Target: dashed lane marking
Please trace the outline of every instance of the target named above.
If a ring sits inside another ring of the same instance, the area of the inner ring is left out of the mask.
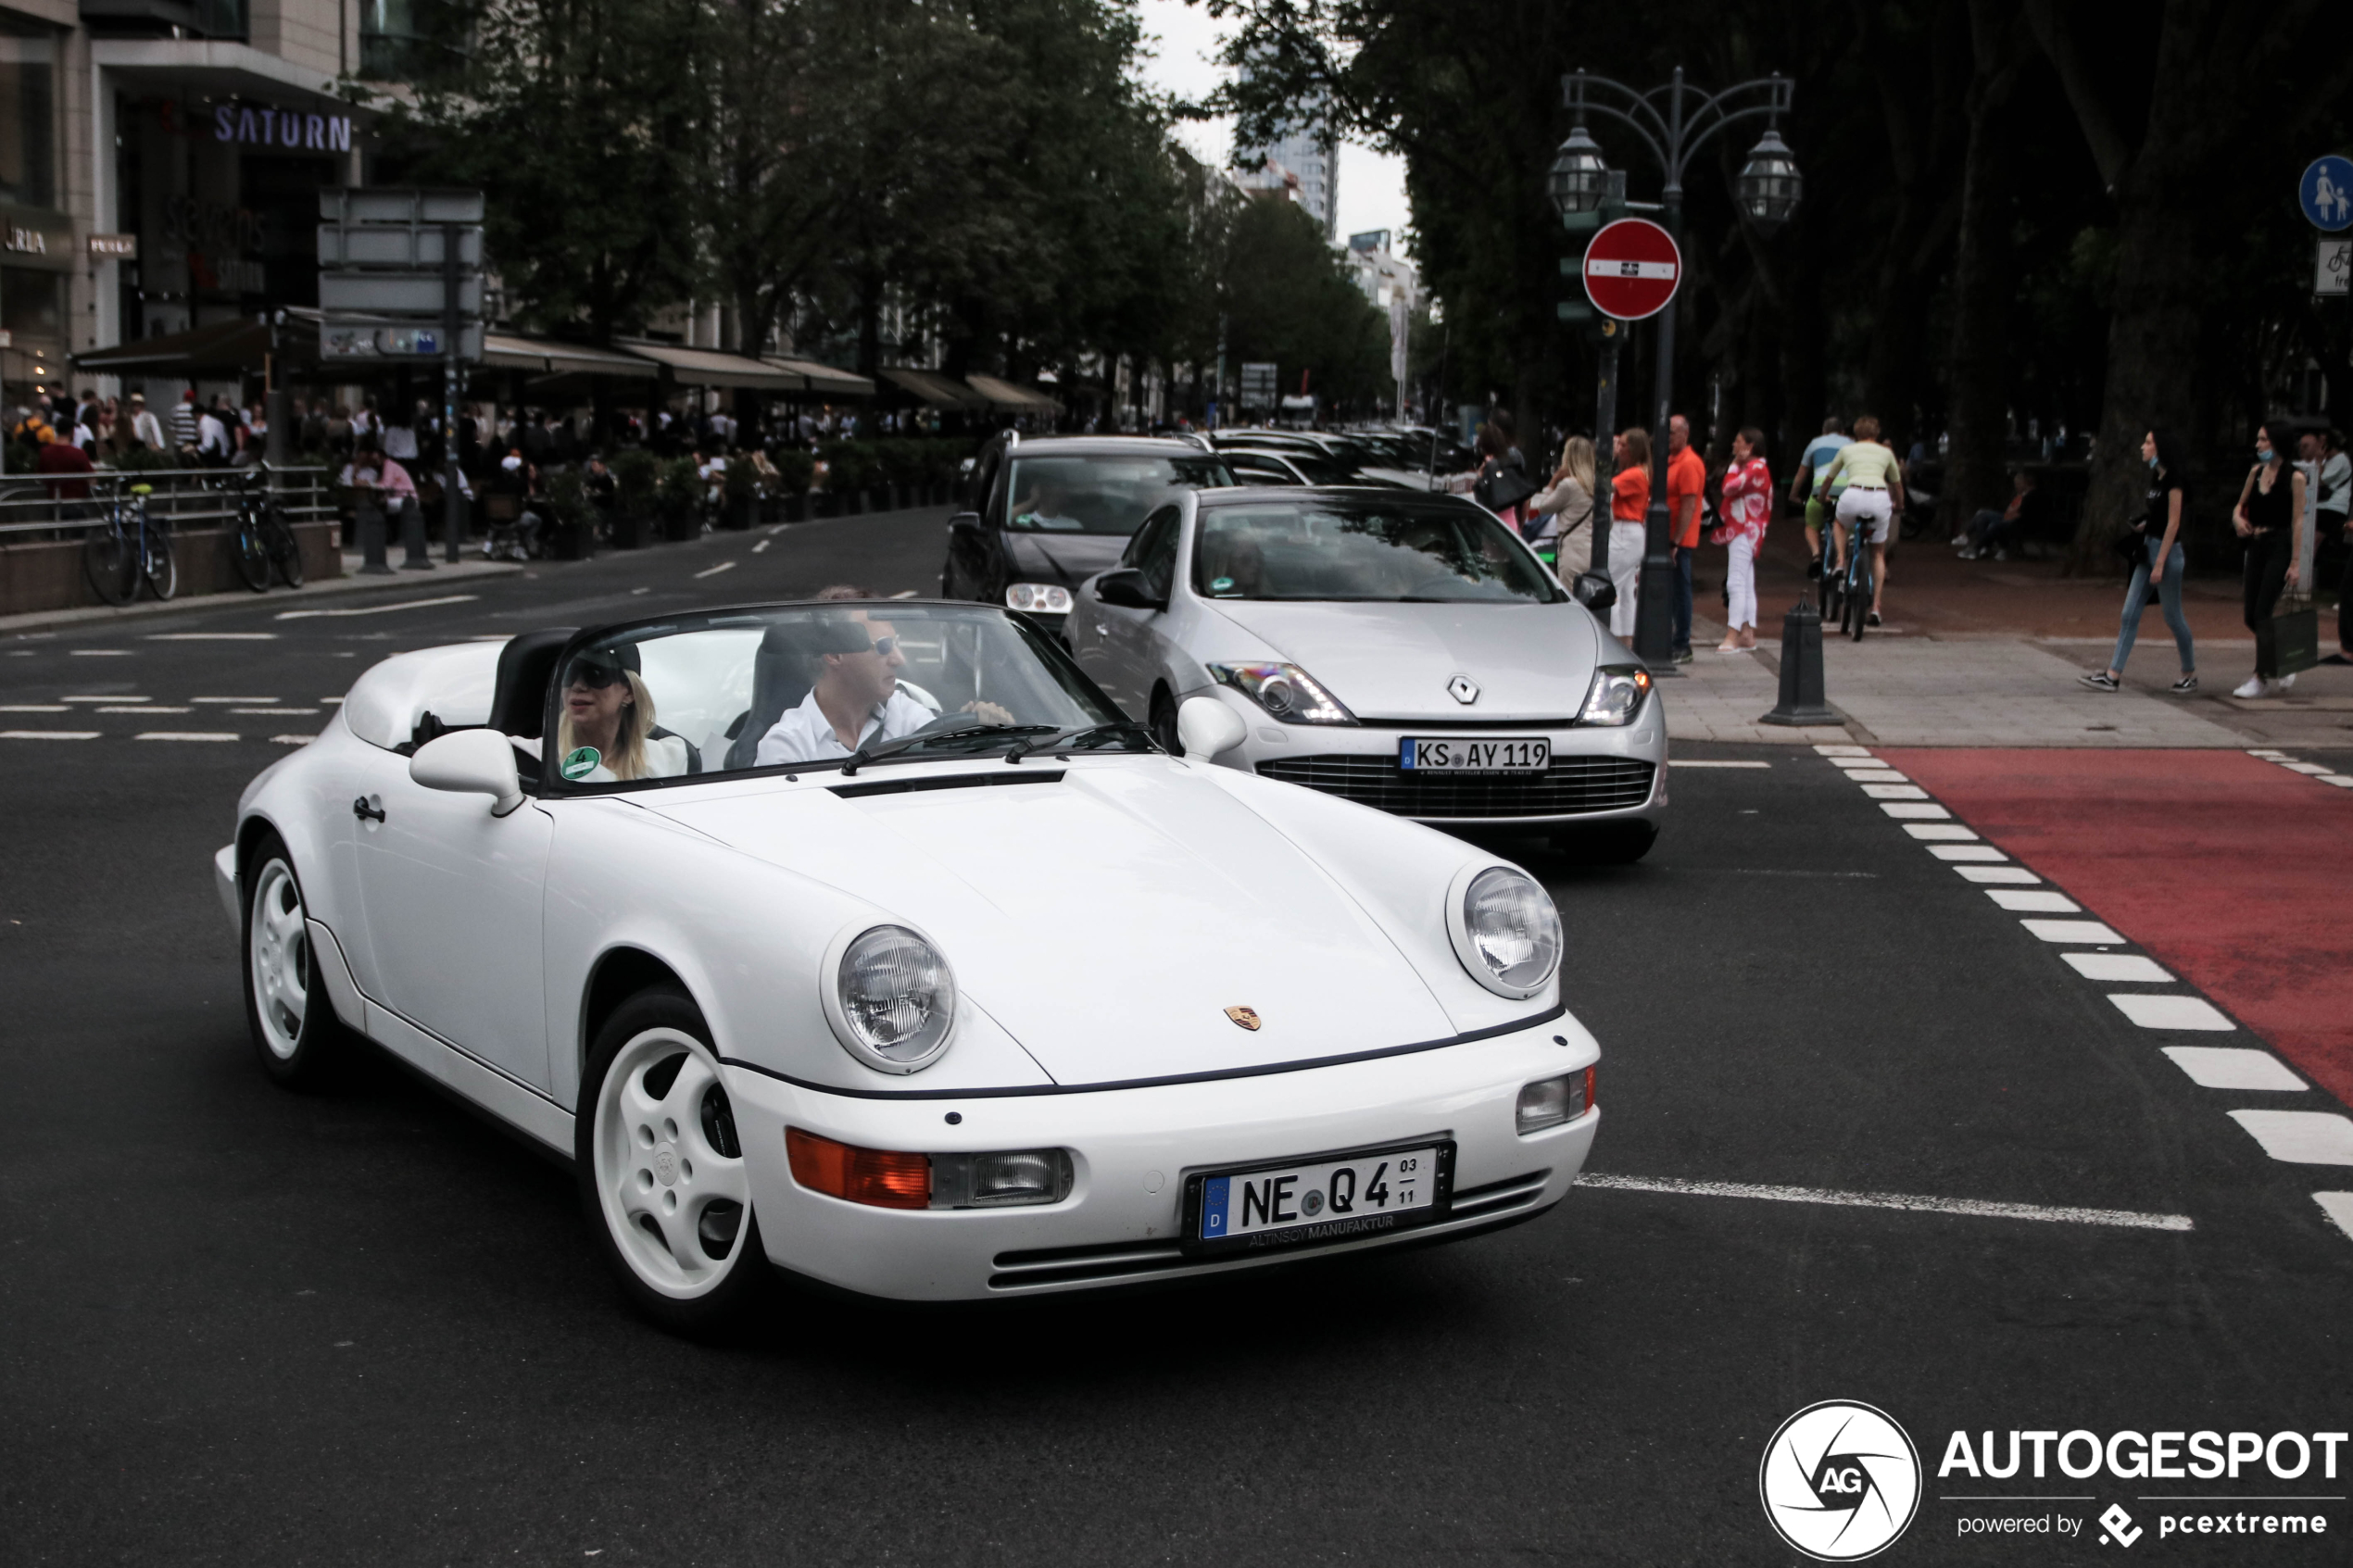
[[[891,594],[888,597],[893,600],[904,600],[917,597],[920,590],[909,589]]]
[[[2323,766],[2308,762],[2293,761],[2283,761],[2279,765],[2292,771],[2311,776],[2318,776],[2329,774],[2333,770]]]
[[[0,739],[21,740],[51,740],[70,741],[98,739],[99,732],[24,730],[0,730]]]
[[[1936,859],[1948,862],[1973,862],[2004,861],[2007,858],[1999,849],[1984,845],[1940,845],[1931,846],[1931,852]]]
[[[1910,783],[1908,776],[1896,770],[1888,768],[1856,768],[1847,770],[1845,775],[1849,781],[1860,784],[1889,784]]]
[[[2303,1081],[2268,1050],[2233,1047],[2167,1047],[2162,1051],[2200,1087],[2227,1090],[2271,1092],[2302,1092],[2308,1087]]]
[[[199,696],[189,698],[192,703],[203,705],[271,704],[280,700],[271,696]]]
[[[2353,1192],[2333,1192],[2314,1193],[2315,1200],[2331,1220],[2351,1238],[2353,1238]]]
[[[2203,997],[2143,993],[2110,994],[2108,999],[2135,1024],[2151,1030],[2231,1032],[2237,1026]]]
[[[2000,908],[2016,912],[2059,913],[2081,913],[2081,906],[2062,894],[2045,890],[2019,890],[1988,888],[1985,895]]]
[[[1963,864],[1953,868],[1965,880],[1978,884],[2032,884],[2041,880],[2036,874],[2021,867],[2010,865],[1982,865]]]
[[[1957,823],[1915,823],[1907,824],[1905,831],[1918,841],[1974,841],[1980,837],[1974,830]]]
[[[152,697],[132,695],[70,695],[61,696],[58,700],[62,703],[96,703],[116,704],[133,703],[144,704],[152,701]]]
[[[2066,952],[2060,957],[2081,975],[2089,980],[2112,983],[2173,984],[2175,976],[2153,960],[2142,955]]]
[[[0,705],[0,712],[10,713],[48,713],[66,712],[70,710],[64,703],[53,704],[20,704]]]
[[[241,718],[268,719],[295,719],[308,713],[315,713],[319,711],[316,708],[233,708],[228,710]]]
[[[2185,1215],[2076,1207],[2034,1205],[1916,1195],[1842,1191],[1797,1186],[1609,1175],[1586,1171],[1575,1178],[1577,1186],[1680,1195],[1717,1197],[1947,1214],[1962,1216],[2181,1232],[2195,1230],[2194,1220]]]
[[[387,604],[339,608],[300,609],[278,612],[274,619],[281,621],[298,619],[362,617],[409,609],[475,601],[480,596],[471,594],[458,594],[415,600],[402,601]]]
[[[234,742],[240,738],[236,733],[216,732],[192,732],[151,731],[137,734],[133,738],[142,741],[178,742]]]
[[[271,742],[276,744],[296,746],[306,746],[318,737],[314,735],[290,734],[279,734],[269,737]]]
[[[1816,745],[1813,748],[1817,754],[1832,759],[1846,758],[1870,758],[1871,752],[1867,748],[1859,746],[1832,744]]]
[[[762,553],[768,549],[773,541],[765,537],[752,544],[751,553],[756,554]]]
[[[75,648],[69,650],[70,655],[77,657],[129,657],[132,651],[126,648]]]
[[[707,578],[735,569],[739,563],[736,560],[730,559],[692,574],[697,579]]]
[[[1941,805],[1927,801],[1881,801],[1881,810],[1892,818],[1901,821],[1938,821],[1949,819],[1950,812]],[[1883,788],[1892,786],[1865,786],[1869,788]]]
[[[280,634],[272,632],[200,632],[149,634],[145,640],[183,642],[188,641],[245,641],[276,640]]]
[[[107,705],[101,705],[87,710],[101,714],[185,714],[193,711],[192,708],[180,706]]]
[[[1768,761],[1694,759],[1669,759],[1670,765],[1676,767],[1711,769],[1763,770],[1770,767]]]
[[[1927,792],[1916,784],[1866,784],[1861,786],[1865,795],[1869,798],[1883,801],[1919,801],[1928,799]]]
[[[2227,1112],[2275,1160],[2284,1162],[2353,1166],[2353,1119],[2333,1112],[2249,1110],[2241,1109]]]
[[[2089,920],[2026,919],[2020,923],[2032,935],[2047,943],[2064,945],[2107,946],[2119,947],[2127,946],[2126,940],[2101,921]]]

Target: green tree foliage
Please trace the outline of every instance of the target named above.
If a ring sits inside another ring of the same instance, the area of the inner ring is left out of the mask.
[[[1390,397],[1388,322],[1347,276],[1318,226],[1300,207],[1285,202],[1252,200],[1241,204],[1232,221],[1225,269],[1229,358],[1235,362],[1274,362],[1280,392],[1286,395],[1312,390],[1328,405],[1378,408]]]

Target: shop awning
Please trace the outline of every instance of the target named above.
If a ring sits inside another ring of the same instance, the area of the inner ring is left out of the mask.
[[[71,357],[76,370],[128,376],[173,377],[190,379],[258,373],[271,351],[271,330],[256,320],[245,320],[207,325],[88,351]],[[290,320],[279,332],[279,354],[285,362],[314,363],[319,353],[315,322]]]
[[[482,369],[522,370],[539,375],[567,374],[653,378],[660,373],[661,365],[635,353],[563,341],[496,332],[485,334]]]
[[[673,379],[681,385],[723,388],[739,388],[773,393],[795,393],[806,390],[804,377],[753,358],[727,352],[632,340],[622,345],[631,354],[648,359],[669,370]]]
[[[992,408],[1003,412],[1052,414],[1059,411],[1059,406],[1054,399],[1039,392],[976,372],[964,378],[969,385],[987,399]]]
[[[880,367],[880,372],[883,377],[924,403],[937,408],[970,409],[985,408],[990,406],[987,398],[971,388],[937,373],[900,367]]]
[[[865,397],[875,395],[875,383],[869,378],[816,362],[777,356],[766,356],[764,363],[803,378],[806,392],[818,395],[840,397]]]

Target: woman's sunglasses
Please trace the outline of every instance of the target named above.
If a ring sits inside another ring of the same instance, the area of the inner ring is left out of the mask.
[[[625,672],[618,668],[583,662],[574,665],[569,676],[568,684],[585,687],[592,690],[600,690],[622,681]]]

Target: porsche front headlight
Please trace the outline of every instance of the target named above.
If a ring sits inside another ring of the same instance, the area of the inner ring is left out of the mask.
[[[1459,959],[1471,975],[1489,990],[1515,999],[1532,996],[1550,983],[1559,969],[1563,949],[1563,932],[1556,909],[1547,892],[1525,873],[1511,867],[1491,866],[1457,877],[1454,891],[1459,902],[1449,923]]]
[[[866,929],[841,946],[832,978],[834,1006],[827,1010],[838,1037],[854,1057],[881,1071],[901,1074],[917,1072],[937,1060],[947,1047],[956,1004],[956,985],[946,961],[927,939],[905,926],[885,924]]]
[[[1284,722],[1319,724],[1355,724],[1354,718],[1342,704],[1302,668],[1287,662],[1232,664],[1214,663],[1207,666],[1214,680],[1250,696],[1271,716]]]

